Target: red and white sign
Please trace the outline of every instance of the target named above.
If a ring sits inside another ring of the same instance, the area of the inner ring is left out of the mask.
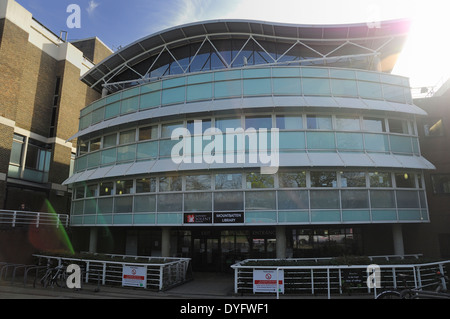
[[[122,286],[128,286],[146,288],[147,271],[147,267],[146,266],[124,265],[123,267],[122,282]]]
[[[284,270],[278,270],[278,278],[277,276],[277,270],[258,270],[254,269],[253,272],[253,293],[260,292],[266,292],[277,293],[277,279],[278,279],[278,286],[279,292],[284,293]]]

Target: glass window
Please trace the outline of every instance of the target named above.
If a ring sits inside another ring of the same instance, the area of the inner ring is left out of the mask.
[[[377,83],[360,81],[358,83],[359,95],[361,98],[378,99],[380,100],[383,99],[382,93],[381,84]]]
[[[154,212],[156,211],[156,195],[146,195],[142,196],[135,196],[134,199],[134,211],[135,213]]]
[[[427,123],[423,125],[424,129],[424,135],[427,136],[444,136],[443,120],[441,119],[435,120],[437,119],[427,119]]]
[[[119,135],[119,144],[123,144],[135,142],[136,135],[136,131],[134,130],[128,130],[130,131],[120,132]]]
[[[397,207],[400,208],[420,208],[418,194],[416,191],[396,191],[397,203]]]
[[[101,142],[101,138],[95,138],[90,141],[90,152],[92,152],[100,149]]]
[[[85,191],[85,187],[83,186],[78,186],[80,187],[76,187],[75,190],[74,195],[74,199],[77,199],[84,198],[85,194],[84,195]]]
[[[341,187],[366,187],[366,180],[365,173],[363,172],[341,172]]]
[[[311,187],[335,187],[337,186],[336,177],[336,172],[328,171],[311,171],[310,174],[311,183]]]
[[[390,132],[392,133],[409,134],[408,123],[408,121],[406,120],[392,119],[388,119],[389,129]]]
[[[307,78],[303,78],[302,80],[303,90],[303,94],[306,95],[325,95],[329,96],[331,94],[330,89],[330,83],[329,79],[319,79]]]
[[[365,190],[342,190],[341,193],[342,208],[345,209],[350,209],[367,208],[369,207],[368,196],[368,192]]]
[[[196,192],[194,193],[188,193],[184,194],[184,210],[187,211],[211,211],[212,209],[212,193]]]
[[[240,210],[243,210],[244,208],[243,192],[235,192],[231,191],[233,192],[215,192],[214,195],[214,210],[217,211]]]
[[[314,190],[310,190],[310,195],[311,209],[340,209],[339,191],[336,190],[330,191]]]
[[[177,191],[181,191],[182,189],[182,181],[181,177],[167,176],[169,177],[160,177],[159,180],[159,191],[162,192]]]
[[[114,200],[115,205],[114,206],[114,213],[131,213],[132,211],[133,201],[133,197],[131,196],[127,196],[125,197],[116,197]]]
[[[308,191],[287,190],[279,191],[278,192],[278,210],[291,209],[309,209],[309,204]]]
[[[21,165],[22,156],[23,148],[23,144],[24,143],[13,140],[13,143],[11,151],[10,162],[11,163],[19,165]]]
[[[371,172],[369,173],[370,187],[392,187],[392,184],[391,173],[379,172]]]
[[[183,194],[162,194],[158,195],[158,212],[177,212],[182,211]]]
[[[394,208],[396,207],[395,200],[394,191],[384,190],[371,190],[370,193],[371,208]]]
[[[336,130],[355,131],[359,131],[361,130],[359,117],[336,117]]]
[[[246,176],[246,181],[247,189],[264,188],[273,188],[274,186],[274,175],[265,174],[253,173],[247,173]]]
[[[150,140],[159,138],[158,137],[158,126],[156,125],[152,126],[144,127],[139,128],[139,141]]]
[[[207,129],[211,128],[211,120],[209,119],[202,119],[202,120],[198,122],[199,127],[201,131],[200,133],[204,133]],[[191,135],[193,135],[195,134],[196,124],[194,120],[190,120],[188,121],[187,122],[187,128],[189,131]]]
[[[280,115],[276,117],[276,125],[278,129],[283,130],[296,130],[303,129],[303,119],[301,115],[297,116],[291,115]]]
[[[242,128],[241,121],[241,119],[239,118],[216,118],[215,123],[215,127],[219,129],[221,131],[225,133],[227,128],[234,129],[238,128]]]
[[[117,181],[116,184],[116,195],[120,195],[129,194],[133,193],[133,180],[128,180],[124,181]]]
[[[363,118],[363,124],[364,128],[362,128],[366,131],[373,132],[386,132],[385,123],[384,119],[380,118],[365,118],[367,117]]]
[[[144,193],[155,192],[156,190],[156,178],[143,178],[141,179],[137,179],[136,182],[136,193]]]
[[[438,174],[434,175],[431,175],[431,179],[432,183],[433,191],[434,194],[450,194],[450,174],[436,175]]]
[[[207,190],[211,189],[211,176],[209,175],[195,175],[191,176],[186,176],[186,191],[195,190]]]
[[[414,174],[404,173],[396,173],[395,175],[396,187],[399,188],[415,188],[415,176]]]
[[[279,182],[279,187],[282,188],[291,188],[306,187],[306,173],[307,172],[304,171],[300,172],[281,172],[278,174]]]
[[[113,187],[113,182],[103,182],[105,183],[100,183],[100,190],[99,192],[100,196],[107,196],[112,195]]]
[[[242,187],[242,174],[238,173],[239,174],[216,174],[215,177],[215,189],[241,189]]]
[[[120,147],[117,148],[117,160],[118,162],[123,161],[130,161],[135,159],[136,155],[136,144],[130,144],[132,145],[128,145]]]
[[[117,134],[115,133],[113,134],[107,135],[103,137],[103,148],[107,148],[109,147],[116,146],[117,140]]]
[[[88,153],[88,143],[86,141],[79,139],[78,141],[78,145],[79,155],[84,155],[84,154]]]
[[[271,129],[272,127],[272,120],[271,116],[255,117],[248,117],[248,115],[245,119],[245,127],[246,129],[251,128],[258,130],[261,128]]]
[[[98,189],[97,184],[87,185],[86,197],[97,197],[98,195]]]
[[[333,95],[338,96],[354,96],[354,97],[358,96],[358,92],[357,88],[356,81],[346,80],[340,80],[332,79],[331,82],[332,87]]]
[[[308,115],[307,118],[307,128],[310,129],[315,129],[332,130],[332,121],[331,116],[322,116]]]
[[[302,93],[301,81],[300,78],[273,78],[273,91],[274,95],[301,95]],[[276,70],[275,68],[274,71]]]
[[[276,191],[254,191],[252,192],[246,192],[245,197],[245,208],[248,210],[269,210],[276,209]]]
[[[269,79],[246,79],[243,81],[244,91],[244,95],[270,95],[272,94],[271,85],[271,80]]]
[[[174,123],[164,124],[162,125],[161,134],[161,138],[171,138],[172,133],[175,129],[184,127],[182,122],[177,122],[179,123]]]

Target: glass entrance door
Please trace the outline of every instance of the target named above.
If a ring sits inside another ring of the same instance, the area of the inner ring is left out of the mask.
[[[194,271],[219,271],[220,265],[220,241],[219,236],[211,236],[211,234],[199,234],[195,235],[192,238],[192,257],[193,267]]]

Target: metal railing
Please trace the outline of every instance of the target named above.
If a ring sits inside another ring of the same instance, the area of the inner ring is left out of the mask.
[[[283,270],[284,282],[284,294],[296,294],[311,295],[324,294],[330,299],[332,295],[341,295],[345,293],[354,294],[366,294],[369,296],[373,293],[375,297],[381,290],[390,289],[403,288],[403,283],[399,278],[399,274],[406,274],[410,279],[405,283],[410,287],[418,288],[426,286],[436,281],[436,272],[438,271],[442,274],[450,273],[450,260],[430,263],[419,264],[411,263],[415,260],[413,258],[409,264],[379,264],[381,282],[371,288],[367,283],[368,276],[367,271],[368,265],[314,265],[296,266],[244,265],[250,261],[257,261],[255,260],[245,260],[231,266],[234,270],[235,274],[234,283],[234,292],[237,293],[253,292],[253,270],[276,270],[277,277]],[[279,285],[279,281],[276,279],[276,295],[278,299],[280,292]],[[394,257],[396,258],[401,256],[378,256],[385,260]],[[443,283],[445,289],[447,283]],[[314,262],[314,258],[309,260]],[[354,277],[359,277],[355,281]]]
[[[67,227],[69,224],[69,215],[63,214],[57,214],[37,212],[20,211],[6,210],[0,210],[0,225],[4,225],[12,227],[17,227],[23,225],[35,225],[37,228],[41,226],[54,226],[58,229],[60,226]]]
[[[101,285],[122,286],[122,279],[124,266],[135,266],[146,267],[146,289],[151,289],[159,291],[165,290],[188,281],[192,278],[192,271],[190,265],[190,258],[174,258],[133,256],[121,255],[105,255],[112,260],[74,258],[39,255],[33,255],[39,259],[39,264],[44,264],[43,260],[48,264],[61,265],[78,264],[83,271],[83,282]]]

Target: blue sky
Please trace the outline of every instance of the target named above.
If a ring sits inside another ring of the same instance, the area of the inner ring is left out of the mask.
[[[410,18],[413,22],[409,39],[393,73],[411,77],[411,86],[433,86],[450,76],[450,64],[447,56],[450,46],[441,39],[442,30],[449,30],[446,17],[448,0],[275,0],[15,0],[34,15],[32,16],[58,35],[61,30],[68,31],[68,41],[96,36],[115,51],[121,46],[125,46],[143,37],[170,27],[202,20],[223,19],[248,19],[303,24],[329,24],[367,22],[400,18]],[[68,28],[67,19],[71,13],[66,10],[70,4],[77,4],[81,10],[81,28]],[[431,51],[433,58],[428,60]]]

